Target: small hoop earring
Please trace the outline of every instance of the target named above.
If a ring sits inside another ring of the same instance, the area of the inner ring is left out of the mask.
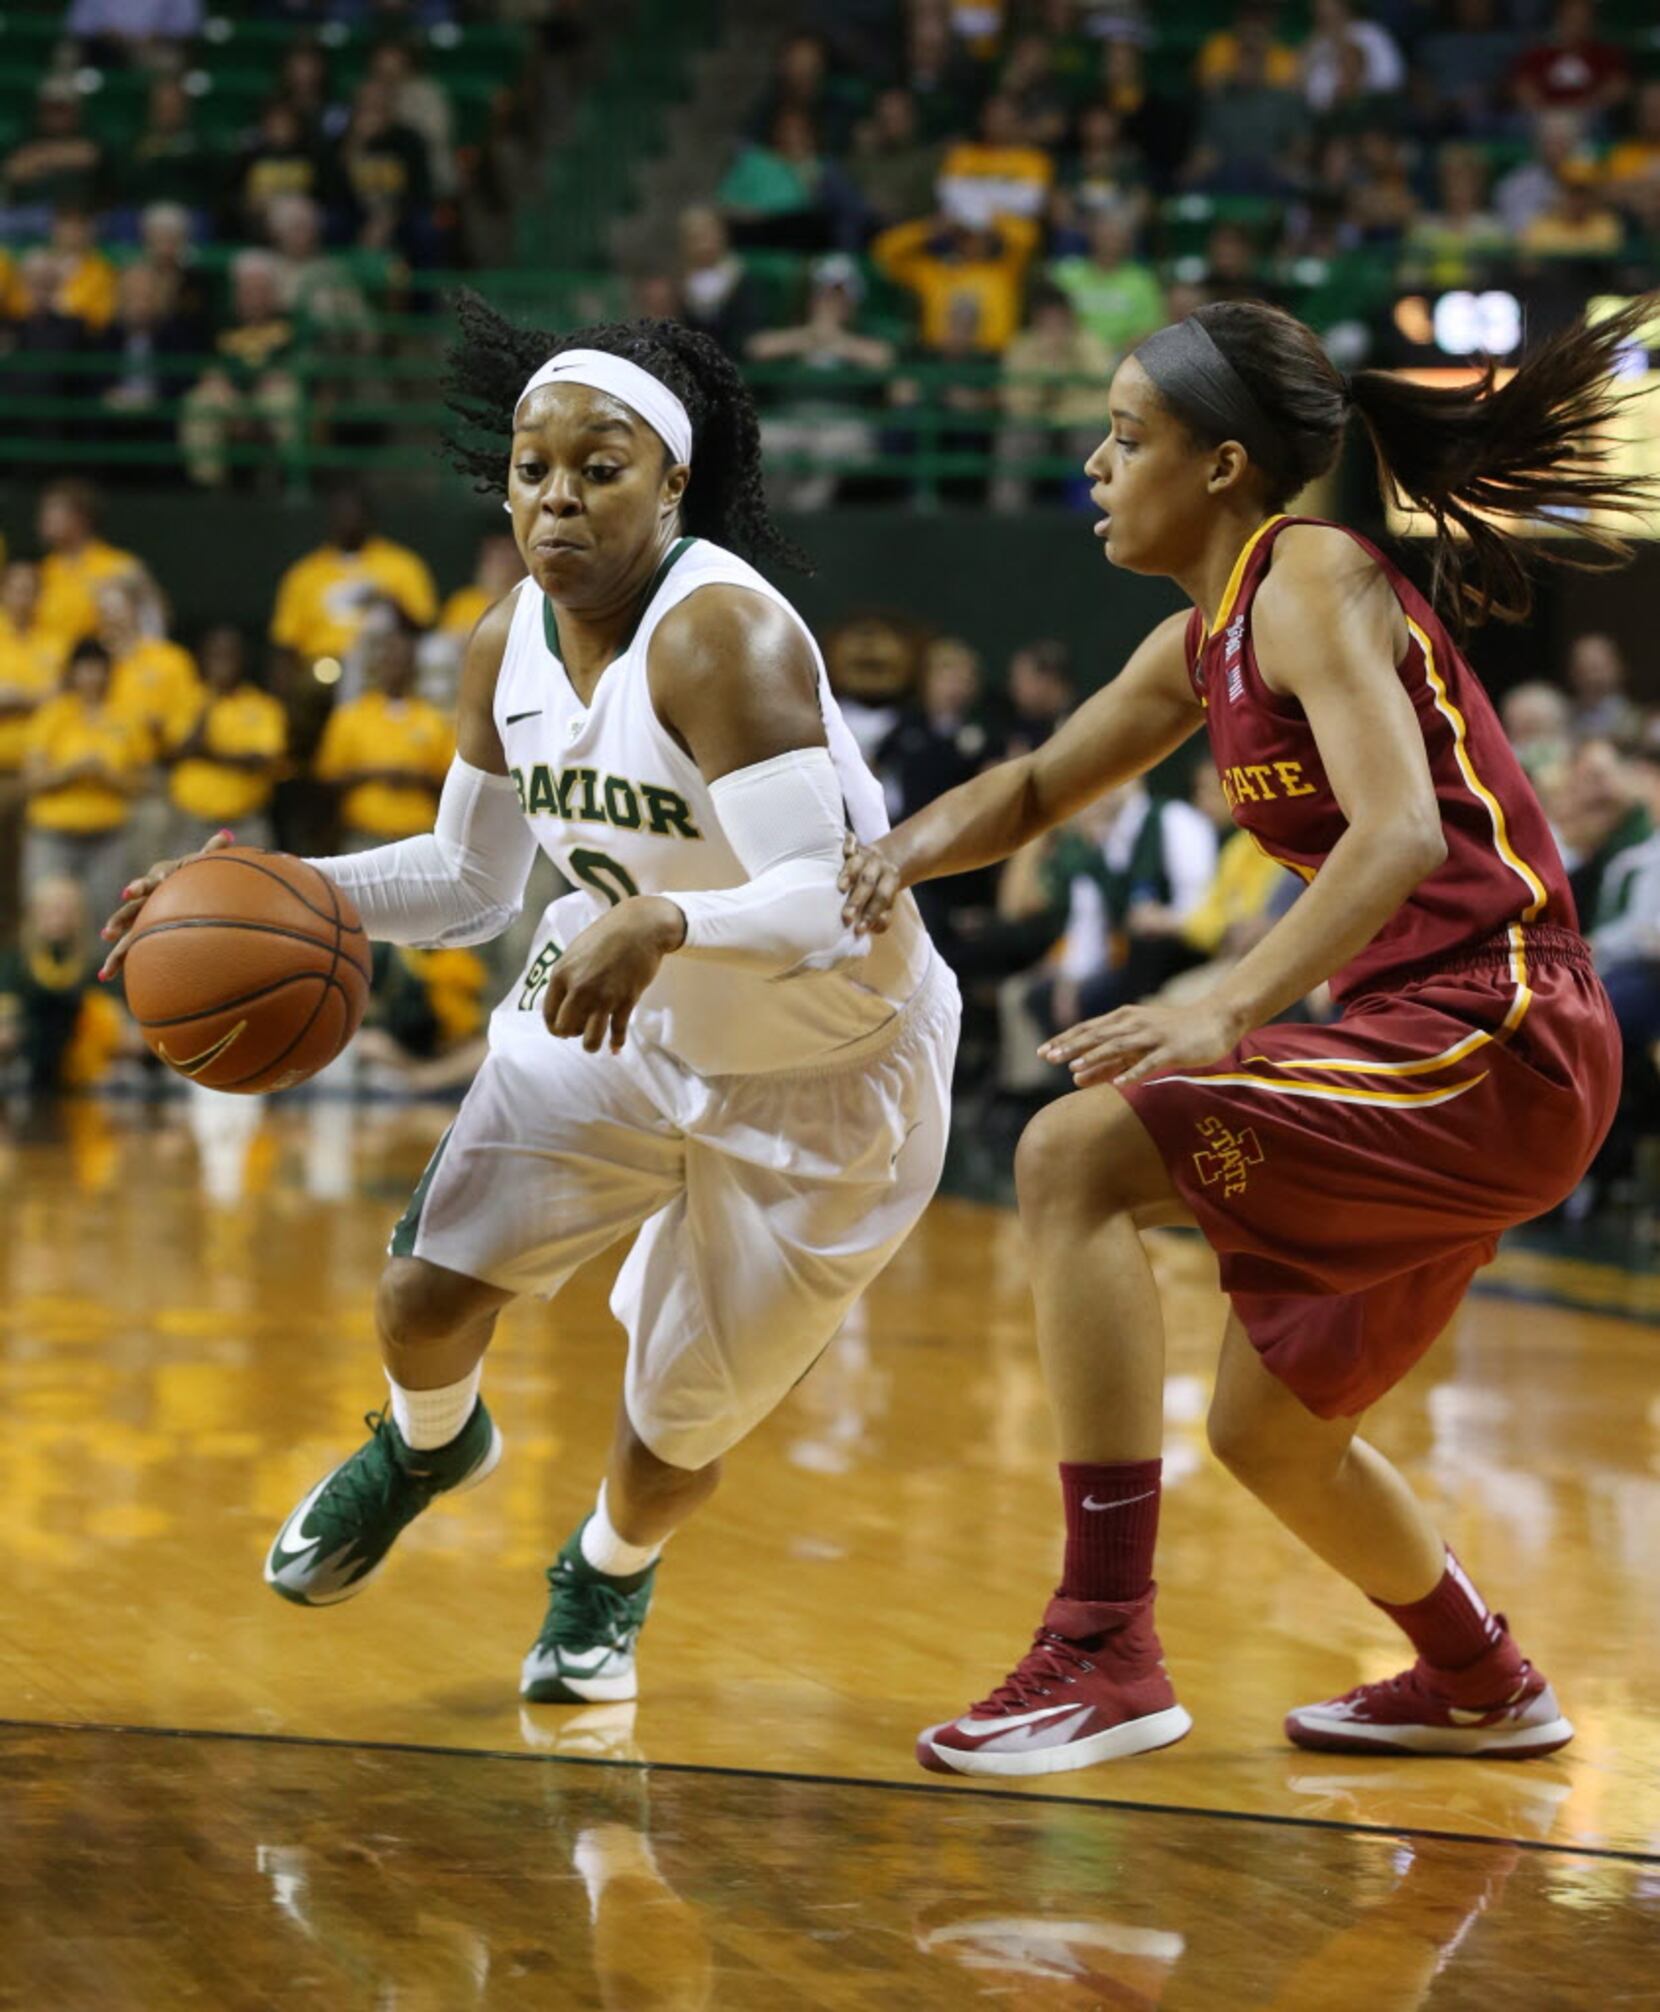
[[[504,500],[501,506],[504,512],[511,515],[512,509],[511,501]]]

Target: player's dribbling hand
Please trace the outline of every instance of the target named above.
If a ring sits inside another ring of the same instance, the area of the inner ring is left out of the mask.
[[[145,902],[162,882],[190,860],[207,856],[236,843],[235,835],[227,829],[212,836],[197,853],[155,863],[140,877],[122,888],[123,901],[100,930],[101,938],[114,944],[98,974],[99,980],[108,981],[114,977],[127,953],[131,928]]]
[[[553,966],[542,1003],[548,1031],[561,1038],[580,1038],[584,1049],[593,1054],[608,1044],[614,1053],[623,1047],[629,1019],[641,995],[656,975],[664,957],[685,941],[685,919],[679,907],[663,897],[644,895],[626,899],[580,932]]]
[[[894,906],[903,888],[899,871],[876,847],[865,847],[850,832],[844,836],[844,864],[837,886],[845,895],[841,920],[852,927],[855,936],[882,934],[888,928]]]
[[[1226,1056],[1247,1030],[1225,1003],[1202,1000],[1184,1006],[1132,1005],[1076,1025],[1039,1046],[1042,1059],[1070,1069],[1077,1088],[1105,1082],[1134,1083],[1181,1069],[1204,1067]]]

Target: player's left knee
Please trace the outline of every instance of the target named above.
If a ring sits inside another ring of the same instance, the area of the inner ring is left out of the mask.
[[[1084,1091],[1064,1096],[1038,1112],[1025,1129],[1016,1148],[1014,1169],[1020,1212],[1029,1220],[1055,1215],[1084,1214],[1095,1220],[1117,1213],[1132,1214],[1162,1196],[1167,1185],[1159,1167],[1157,1180],[1150,1184],[1140,1163],[1148,1144],[1127,1104],[1113,1092]]]

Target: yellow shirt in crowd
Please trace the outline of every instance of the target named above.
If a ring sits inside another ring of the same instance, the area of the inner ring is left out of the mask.
[[[97,251],[87,251],[79,256],[58,287],[52,303],[57,312],[80,321],[93,332],[102,332],[114,318],[118,302],[118,282],[115,266]]]
[[[317,756],[316,773],[323,780],[341,780],[363,770],[414,770],[431,777],[430,785],[363,782],[347,789],[340,810],[345,829],[392,840],[432,829],[439,792],[455,750],[450,721],[437,707],[419,698],[394,700],[377,691],[339,706],[328,721]]]
[[[355,554],[324,545],[290,566],[280,584],[270,632],[273,641],[309,660],[342,656],[354,645],[369,610],[376,600],[391,599],[422,628],[432,625],[437,613],[437,593],[430,571],[415,553],[389,540],[372,536]]]
[[[0,246],[0,317],[10,320],[21,319],[29,312],[30,300],[14,258],[6,248]]]
[[[1228,836],[1220,849],[1216,874],[1208,891],[1183,922],[1183,938],[1194,948],[1211,957],[1221,950],[1230,929],[1265,915],[1288,870],[1262,850],[1250,833],[1240,828]]]
[[[1241,40],[1230,30],[1221,30],[1210,35],[1200,47],[1196,63],[1196,78],[1201,87],[1211,87],[1233,81],[1238,73],[1242,56]],[[1300,66],[1296,50],[1275,40],[1268,46],[1263,81],[1268,86],[1287,90],[1297,88]]]
[[[939,227],[929,218],[890,227],[875,240],[871,254],[879,269],[917,295],[922,343],[929,348],[942,349],[949,334],[954,303],[965,299],[973,301],[977,321],[975,349],[1000,354],[1019,328],[1022,282],[1040,232],[1031,218],[1003,217],[995,225],[998,243],[992,256],[970,262],[940,258],[930,247]]]
[[[1607,181],[1616,184],[1629,180],[1639,180],[1660,171],[1660,142],[1634,137],[1614,144],[1604,164],[1604,176]]]
[[[1001,216],[1036,217],[1040,212],[1055,174],[1053,156],[1044,148],[1021,145],[998,146],[976,141],[960,141],[948,148],[939,173],[940,206],[949,213],[989,218]]]
[[[98,627],[97,590],[103,582],[143,571],[139,560],[132,554],[92,538],[75,554],[48,553],[40,563],[40,590],[36,626],[59,640],[66,654],[75,643],[95,633]]]
[[[27,631],[18,631],[10,616],[0,610],[0,689],[23,694],[37,704],[55,692],[64,655],[56,639],[43,634],[36,623]],[[0,773],[15,773],[22,765],[31,714],[0,714]]]
[[[143,730],[108,703],[92,707],[78,693],[64,692],[42,704],[29,721],[25,752],[54,770],[95,756],[112,775],[133,775],[147,767],[148,753]],[[129,799],[114,782],[93,774],[29,799],[26,820],[40,830],[89,835],[118,828],[128,817]]]
[[[481,958],[471,950],[456,948],[423,949],[392,945],[392,955],[410,971],[422,986],[437,1023],[440,1051],[446,1051],[481,1033],[488,1017],[489,973]]]
[[[204,703],[204,688],[192,655],[180,645],[162,638],[143,638],[113,666],[109,702],[113,708],[133,721],[147,735],[152,756],[176,747],[191,731]]]
[[[493,599],[486,590],[474,584],[457,589],[445,602],[438,621],[439,631],[446,635],[469,636],[477,623],[493,604]]]
[[[204,752],[179,761],[172,770],[169,795],[176,809],[198,820],[228,822],[262,811],[269,804],[275,784],[275,763],[287,750],[287,720],[283,707],[271,694],[246,684],[229,693],[208,698],[202,723]],[[216,755],[272,757],[273,769],[262,772],[227,765],[212,758]]]

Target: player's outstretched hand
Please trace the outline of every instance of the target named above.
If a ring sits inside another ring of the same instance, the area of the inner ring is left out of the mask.
[[[684,942],[685,922],[681,909],[665,897],[645,895],[628,898],[579,932],[552,968],[543,1001],[544,1020],[551,1033],[562,1038],[580,1038],[585,1049],[593,1054],[608,1044],[614,1053],[623,1046],[629,1020],[641,995],[654,979],[664,957]]]
[[[1233,1009],[1222,1002],[1202,999],[1186,1006],[1132,1005],[1078,1024],[1041,1045],[1039,1052],[1046,1061],[1070,1068],[1076,1088],[1105,1082],[1132,1083],[1183,1069],[1204,1067],[1226,1056],[1246,1032]]]
[[[117,973],[129,946],[129,933],[143,904],[163,881],[191,859],[200,858],[222,850],[236,842],[234,832],[223,830],[212,836],[197,853],[159,862],[151,866],[146,873],[123,888],[123,901],[100,930],[101,937],[113,944],[98,975],[101,980],[109,981]]]
[[[898,869],[875,847],[865,847],[849,832],[844,838],[844,863],[837,887],[845,894],[842,921],[852,927],[855,935],[880,934],[888,929],[894,905],[903,889]]]

